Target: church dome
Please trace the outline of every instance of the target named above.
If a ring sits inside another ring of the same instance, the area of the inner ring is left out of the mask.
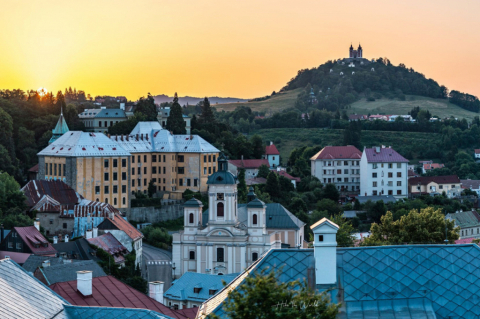
[[[186,207],[203,207],[203,205],[201,201],[195,198],[191,198],[191,199],[185,202],[184,205]]]
[[[216,185],[220,184],[227,185],[227,184],[232,185],[236,184],[237,178],[231,173],[227,170],[228,166],[228,158],[222,153],[218,158],[217,163],[218,161],[218,171],[209,176],[207,181],[207,185],[218,184]]]
[[[262,208],[266,207],[265,203],[260,200],[257,198],[251,201],[247,204],[247,208]]]

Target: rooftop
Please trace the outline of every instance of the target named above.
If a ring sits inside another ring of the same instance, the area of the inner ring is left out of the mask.
[[[75,204],[79,202],[83,197],[72,188],[68,185],[62,181],[34,180],[30,181],[21,189],[27,198],[26,203],[28,207],[33,207],[46,195],[52,198],[60,204],[65,205]]]
[[[469,188],[472,189],[480,189],[480,180],[476,180],[466,179],[467,180],[463,179],[465,180],[460,180],[461,183],[463,187]]]
[[[300,182],[301,180],[301,178],[299,177],[294,177],[289,174],[285,171],[280,171],[274,170],[274,173],[280,176],[282,176],[290,180],[295,180],[296,182]]]
[[[272,144],[265,147],[265,155],[278,155],[280,154],[278,150],[274,144],[272,142]]]
[[[32,273],[32,275],[37,268],[42,266],[43,262],[47,260],[49,261],[51,266],[62,264],[64,264],[64,260],[63,258],[55,257],[48,257],[42,256],[30,255],[27,260],[23,263],[22,267],[28,272]],[[72,262],[76,262],[79,260],[72,260]]]
[[[125,261],[123,255],[128,253],[127,248],[122,245],[111,233],[106,233],[102,235],[94,238],[86,239],[89,243],[98,247],[102,249],[108,253],[113,256],[116,263],[121,263]]]
[[[362,153],[354,146],[348,145],[350,146],[326,146],[311,158],[310,160],[317,160],[326,159],[330,160],[337,159],[361,159]]]
[[[95,117],[96,118],[126,118],[126,115],[124,110],[120,109],[101,109],[100,112],[99,111]]]
[[[266,165],[264,166],[270,167],[270,165],[267,159],[241,159],[239,160],[229,160],[228,163],[235,166],[239,168],[250,169],[257,169],[262,165]]]
[[[409,185],[416,185],[420,184],[423,185],[427,185],[432,182],[438,184],[460,184],[460,180],[457,175],[450,175],[446,176],[431,176],[417,177],[413,177],[409,179],[408,180]]]
[[[369,163],[401,163],[403,162],[408,163],[408,160],[406,159],[390,147],[386,147],[382,146],[383,147],[364,148],[364,152]]]
[[[109,218],[107,218],[100,224],[98,226],[99,229],[108,229],[106,225],[106,221],[108,221],[112,223],[116,228],[116,229],[124,231],[126,235],[130,237],[133,241],[138,239],[143,238],[143,234],[133,226],[119,214],[117,213],[116,213],[113,219]],[[104,224],[104,226],[103,227],[100,225]]]
[[[77,271],[81,271],[88,270],[93,272],[93,278],[106,276],[106,274],[103,270],[95,261],[91,260],[85,260],[71,263],[53,265],[46,267],[40,268],[35,272],[34,276],[47,285],[50,285],[61,282],[72,281],[72,280],[76,281],[77,277]]]
[[[465,211],[458,211],[455,213],[450,213],[446,215],[446,219],[450,219],[455,221],[455,225],[461,228],[480,226],[480,213],[479,215],[477,211],[472,210],[469,210]]]
[[[56,254],[57,251],[55,249],[36,228],[35,226],[28,226],[26,227],[14,227],[14,229],[18,234],[21,238],[25,245],[27,245],[33,254],[40,255],[45,255]]]

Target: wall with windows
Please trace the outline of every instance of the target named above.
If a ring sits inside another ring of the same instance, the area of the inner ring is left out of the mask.
[[[369,196],[390,195],[399,198],[405,198],[408,194],[408,163],[398,163],[394,162],[390,163],[368,163],[366,156],[364,151],[360,165],[361,174],[360,191],[360,196]]]
[[[337,189],[342,192],[354,192],[358,193],[360,189],[360,160],[348,159],[337,159],[325,160],[311,160],[311,169],[312,175],[318,178],[324,184],[332,183],[332,184],[336,185]]]

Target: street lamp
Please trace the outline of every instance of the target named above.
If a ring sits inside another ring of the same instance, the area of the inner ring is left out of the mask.
[[[175,264],[173,261],[172,265],[173,275],[173,280],[175,280],[175,272],[176,266],[175,268]]]

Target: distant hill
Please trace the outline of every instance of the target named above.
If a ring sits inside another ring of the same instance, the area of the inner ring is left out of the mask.
[[[211,105],[214,106],[215,104],[226,103],[246,102],[247,100],[245,99],[229,97],[219,97],[215,96],[213,97],[208,97]],[[195,97],[185,96],[183,97],[179,97],[179,104],[183,106],[184,105],[195,105],[204,99],[204,97]],[[167,95],[161,94],[163,95],[158,95],[154,96],[155,103],[160,104],[166,102],[172,102],[173,98]]]

